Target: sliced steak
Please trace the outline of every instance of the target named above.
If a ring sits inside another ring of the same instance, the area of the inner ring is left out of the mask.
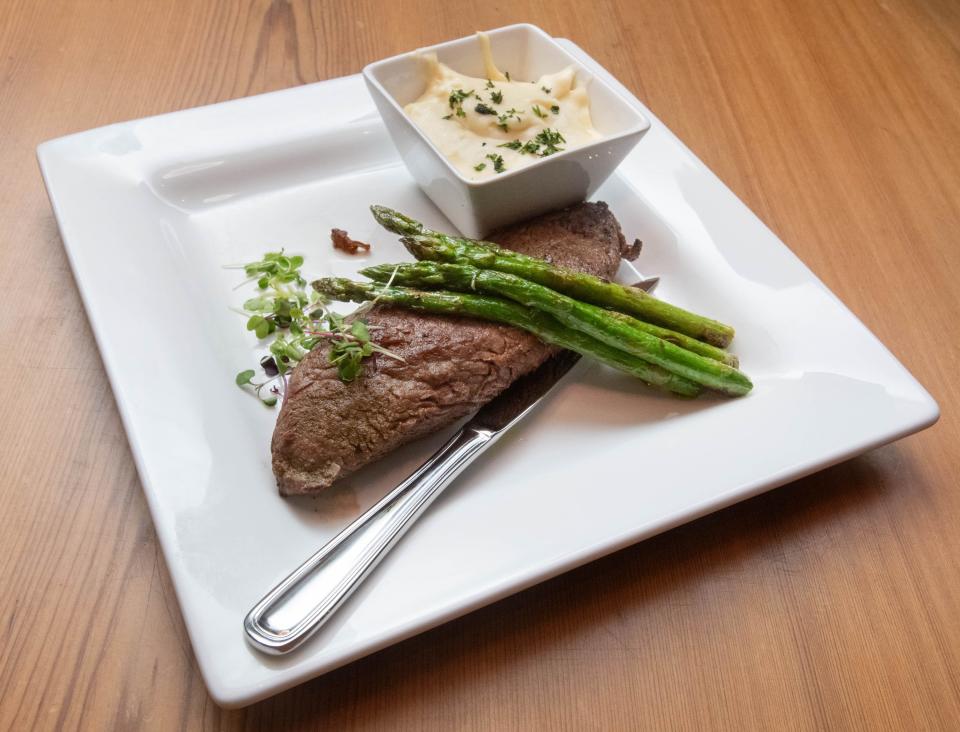
[[[281,495],[309,494],[321,491],[337,480],[404,444],[454,423],[497,395],[514,380],[538,367],[555,350],[526,332],[508,326],[472,319],[424,314],[393,308],[375,307],[366,318],[375,341],[406,359],[402,362],[376,354],[365,360],[362,376],[352,383],[343,383],[330,363],[327,346],[317,346],[293,371],[272,440],[273,468]],[[604,203],[583,203],[504,230],[489,237],[500,245],[568,267],[610,278],[616,273],[622,254],[629,251],[616,219]]]

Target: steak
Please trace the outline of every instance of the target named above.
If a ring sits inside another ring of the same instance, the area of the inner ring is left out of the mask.
[[[402,362],[376,353],[364,361],[363,374],[350,384],[341,381],[329,359],[329,347],[321,343],[293,369],[272,440],[273,468],[281,495],[313,494],[330,486],[333,482],[406,443],[443,428],[468,415],[509,386],[515,379],[535,369],[556,351],[530,334],[510,326],[473,319],[420,313],[377,305],[365,317],[374,341],[406,359]],[[615,276],[622,255],[635,253],[636,247],[628,248],[616,219],[604,203],[582,203],[503,230],[489,237],[499,245],[564,266],[608,278]]]

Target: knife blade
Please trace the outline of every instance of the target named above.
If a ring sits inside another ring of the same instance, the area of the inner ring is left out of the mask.
[[[505,431],[525,416],[536,404],[580,359],[580,355],[571,351],[562,351],[548,359],[538,368],[532,372],[515,380],[506,390],[482,407],[468,423],[469,427],[497,432]]]

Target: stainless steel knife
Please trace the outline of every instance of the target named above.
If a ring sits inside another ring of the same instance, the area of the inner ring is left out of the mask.
[[[324,624],[356,589],[440,493],[476,458],[526,415],[581,357],[575,353],[563,350],[530,374],[517,380],[500,395],[480,409],[472,419],[414,473],[358,518],[267,594],[246,616],[243,626],[249,641],[259,650],[276,655],[287,653],[297,648]],[[656,284],[656,277],[636,285],[648,290]]]

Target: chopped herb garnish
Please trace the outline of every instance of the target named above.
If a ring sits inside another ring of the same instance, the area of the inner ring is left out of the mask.
[[[460,89],[456,89],[450,93],[448,100],[450,108],[453,109],[457,117],[465,117],[466,115],[462,107],[463,101],[473,95],[473,90],[467,91]]]
[[[504,113],[498,116],[498,126],[505,132],[509,130],[508,124],[507,124],[510,118],[515,118],[519,123],[521,120],[518,110],[511,108]]]
[[[533,105],[532,111],[538,118],[542,119],[546,118],[546,114],[540,109],[538,105]]]
[[[486,84],[485,88],[490,89],[496,88],[495,87],[495,86],[491,79],[490,81],[489,78],[486,82]]]
[[[497,104],[501,104],[503,100],[503,96],[501,91],[497,90],[498,91],[492,92],[490,96],[493,103]]]
[[[543,90],[545,94],[550,94],[552,90],[551,89],[546,87],[547,86],[541,86],[542,92]]]
[[[560,132],[549,128],[546,128],[539,133],[535,137],[536,142],[543,146],[543,150],[539,152],[540,157],[544,157],[564,149],[557,146],[558,144],[567,142]]]
[[[509,82],[512,80],[508,71],[505,71],[504,74],[505,77],[508,82]]]
[[[474,170],[478,172],[483,171],[486,167],[486,163],[481,162],[474,166]]]
[[[482,102],[475,105],[475,110],[478,114],[487,115],[497,115],[497,112],[491,107]]]
[[[463,101],[468,98],[473,94],[473,90],[469,91],[463,91],[461,88],[456,90],[452,91],[448,99],[450,108],[453,109],[462,105]]]
[[[541,144],[533,140],[530,140],[523,144],[520,140],[514,140],[498,145],[497,147],[506,148],[520,152],[522,154],[537,154]]]
[[[552,105],[550,109],[551,109],[551,111],[554,115],[558,115],[561,108],[557,105]]]
[[[500,173],[504,172],[505,168],[504,162],[502,156],[498,154],[489,154],[485,156],[493,162],[494,169],[496,173]]]
[[[450,114],[448,114],[442,117],[443,120],[448,120],[452,119],[453,115],[452,113]]]

